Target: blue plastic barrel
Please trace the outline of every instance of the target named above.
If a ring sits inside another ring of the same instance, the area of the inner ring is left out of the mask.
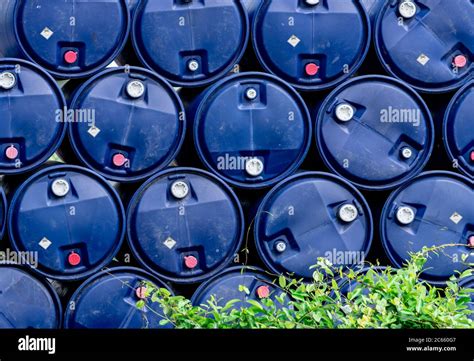
[[[60,301],[57,294],[47,282],[34,277],[24,270],[15,266],[8,266],[2,265],[0,268],[0,329],[8,328],[25,329],[53,329],[61,327],[62,313]]]
[[[385,2],[390,1],[388,0],[360,0],[360,1],[362,5],[365,9],[369,16],[371,23],[372,27],[374,26],[378,15],[380,12]]]
[[[186,126],[184,109],[180,99],[174,90],[165,80],[149,70],[132,67],[125,67],[105,70],[89,80],[77,90],[70,106],[75,113],[75,121],[70,125],[69,134],[73,150],[82,163],[109,179],[121,182],[131,182],[145,179],[170,164],[177,154],[184,139]]]
[[[60,78],[76,78],[87,77],[107,66],[120,54],[127,40],[130,26],[130,16],[126,0],[91,0],[75,1],[53,0],[2,0],[0,6],[0,56],[7,57],[24,57],[38,64],[54,76]]]
[[[380,234],[383,245],[389,258],[393,265],[399,268],[409,259],[409,252],[416,252],[421,251],[423,247],[446,247],[430,254],[424,268],[421,278],[435,285],[443,285],[454,273],[468,270],[473,261],[474,235],[474,183],[466,177],[454,173],[441,171],[423,173],[392,193],[386,203],[381,215]]]
[[[127,233],[130,246],[134,254],[142,265],[162,278],[179,283],[196,283],[212,276],[232,262],[241,245],[244,233],[244,217],[239,201],[234,193],[225,183],[215,176],[202,170],[190,168],[170,168],[149,179],[136,193],[130,202],[127,218],[128,222]]]
[[[349,0],[345,1],[335,0],[316,1],[312,0],[267,0],[258,9],[254,19],[252,35],[253,44],[258,58],[265,70],[277,75],[297,88],[306,91],[322,90],[333,87],[342,82],[355,73],[362,64],[369,49],[370,43],[370,20],[364,8],[358,0]]]
[[[207,90],[200,98],[199,104],[191,116],[194,122],[194,139],[198,154],[205,166],[224,180],[236,187],[256,189],[271,186],[296,171],[303,161],[310,147],[312,128],[310,115],[303,100],[291,86],[274,76],[262,73],[242,73],[222,80]]]
[[[259,207],[255,220],[254,233],[257,251],[267,267],[278,274],[292,274],[297,278],[312,279],[313,270],[309,267],[316,265],[319,257],[326,258],[336,266],[355,267],[363,263],[372,243],[373,225],[370,208],[361,193],[354,187],[339,177],[327,173],[315,172],[306,172],[292,176],[275,186],[265,197]]]
[[[123,206],[117,193],[105,179],[90,170],[76,166],[62,165],[55,165],[43,169],[30,177],[17,189],[12,198],[7,220],[10,240],[15,251],[27,252],[37,256],[37,265],[30,264],[34,271],[49,278],[61,280],[75,280],[87,277],[109,263],[120,248],[125,233],[125,218]]]
[[[412,89],[400,81],[384,76],[365,76],[353,79],[341,85],[328,96],[320,108],[317,119],[316,132],[317,146],[324,162],[331,170],[363,189],[372,190],[382,190],[396,187],[421,172],[429,159],[433,148],[435,135],[433,121],[429,109],[421,97]]]
[[[139,269],[130,267],[117,267],[102,271],[88,279],[80,286],[72,296],[67,306],[64,323],[64,328],[111,329],[165,328],[170,328],[171,326],[160,325],[160,321],[164,319],[162,309],[157,302],[152,302],[147,293],[150,282],[157,288],[170,289],[167,285],[153,276]],[[144,301],[144,306],[140,307],[139,301]]]
[[[280,297],[285,292],[274,284],[274,279],[262,270],[258,268],[249,266],[245,267],[238,266],[229,268],[200,285],[191,298],[191,302],[196,306],[205,305],[214,298],[216,302],[219,306],[223,306],[230,301],[235,300],[241,300],[231,307],[235,308],[247,307],[251,305],[246,301],[251,300],[260,301],[266,298],[271,298],[277,306],[282,305],[274,297]],[[241,286],[246,288],[247,293]]]
[[[468,0],[391,0],[385,4],[378,18],[375,33],[376,50],[381,61],[385,68],[390,74],[407,82],[414,87],[424,92],[437,93],[446,92],[460,87],[474,76],[474,14],[472,2]]]
[[[0,110],[1,114],[0,131],[0,174],[17,174],[32,170],[44,163],[53,155],[60,145],[66,133],[67,123],[64,118],[66,102],[61,90],[52,77],[39,67],[29,62],[18,59],[0,59]]]
[[[249,23],[247,12],[240,0],[208,0],[204,1],[192,0],[143,0],[136,6],[132,28],[132,41],[139,60],[146,66],[168,79],[173,85],[185,87],[196,87],[205,86],[230,73],[243,55],[248,41]]]
[[[464,86],[454,97],[448,107],[444,120],[444,141],[446,149],[452,161],[455,168],[458,168],[471,178],[474,177],[474,124],[473,120],[474,108],[474,80]]]

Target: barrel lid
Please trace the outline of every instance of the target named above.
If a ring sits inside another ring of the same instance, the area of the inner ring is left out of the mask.
[[[400,81],[388,77],[371,75],[352,79],[335,89],[324,102],[319,111],[316,128],[316,136],[318,149],[326,165],[334,172],[350,181],[362,189],[375,190],[382,190],[396,187],[421,172],[429,159],[433,148],[435,135],[433,122],[430,111],[421,97],[409,87]]]
[[[125,229],[125,219],[123,207],[119,196],[106,180],[93,172],[81,167],[65,165],[57,165],[48,167],[36,173],[28,179],[18,188],[13,197],[8,215],[8,228],[12,245],[16,251],[31,252],[37,256],[37,266],[30,264],[34,271],[53,279],[74,280],[89,276],[110,262],[121,246]]]
[[[249,24],[247,11],[240,1],[218,0],[194,1],[185,0],[165,1],[153,1],[143,0],[138,5],[135,11],[132,28],[132,39],[135,50],[142,63],[166,78],[175,86],[205,86],[230,72],[243,56],[248,42]]]
[[[263,2],[257,11],[253,25],[253,32],[252,39],[257,56],[265,70],[277,75],[300,90],[322,90],[335,86],[354,74],[361,65],[369,49],[371,33],[370,20],[363,6],[357,1],[347,1],[329,0],[314,2],[299,0],[273,0]]]
[[[266,265],[275,273],[290,273],[310,280],[314,272],[309,268],[316,264],[319,257],[327,257],[335,266],[356,266],[363,263],[372,243],[373,225],[370,208],[360,192],[354,187],[339,177],[327,173],[315,172],[305,172],[293,176],[275,186],[266,196],[259,207],[255,221],[254,229],[257,251]]]
[[[5,58],[0,60],[0,110],[1,114],[0,137],[0,174],[17,174],[32,170],[48,160],[54,153],[60,145],[66,133],[67,124],[62,121],[61,115],[66,106],[66,101],[59,87],[52,77],[39,67],[29,62],[19,59]]]
[[[383,245],[391,262],[397,267],[401,267],[409,257],[408,253],[421,251],[423,247],[450,245],[437,254],[431,254],[424,268],[421,278],[435,285],[442,285],[453,275],[458,271],[462,272],[469,268],[469,264],[473,262],[474,230],[472,226],[474,218],[474,183],[466,177],[454,173],[441,171],[423,173],[392,193],[385,205],[381,217],[380,233]]]
[[[228,268],[200,285],[192,296],[191,300],[192,304],[197,306],[206,304],[214,295],[218,305],[223,306],[228,302],[232,300],[241,300],[232,306],[234,308],[245,307],[246,301],[251,300],[259,301],[265,298],[269,297],[273,299],[283,293],[273,282],[273,280],[269,275],[259,268],[251,266],[237,266]],[[241,286],[246,287],[249,293],[244,292]]]
[[[60,301],[58,295],[48,283],[34,277],[20,267],[0,265],[0,328],[10,328],[25,329],[29,328],[44,329],[59,328],[61,324],[62,313]]]
[[[72,147],[76,154],[83,163],[107,178],[115,181],[126,182],[142,180],[170,164],[176,156],[184,140],[186,124],[183,104],[174,90],[165,80],[149,70],[135,67],[123,67],[105,70],[87,81],[75,94],[70,107],[74,111],[75,121],[71,123],[69,131]]]
[[[376,50],[383,65],[390,74],[403,80],[419,90],[426,92],[438,93],[445,92],[458,88],[473,77],[474,63],[473,55],[474,51],[474,14],[470,1],[460,0],[440,1],[442,0],[420,1],[403,0],[405,1],[387,1],[379,14],[375,31]]]
[[[110,64],[117,57],[124,47],[128,37],[130,22],[130,15],[125,0],[66,1],[35,1],[19,0],[14,12],[16,38],[27,58],[43,67],[55,77],[64,78],[79,78],[89,76]]]
[[[144,298],[146,290],[147,283],[151,283],[157,287],[170,290],[168,286],[160,280],[149,274],[139,269],[130,267],[117,267],[106,269],[86,280],[76,291],[71,298],[66,309],[64,325],[65,328],[118,328],[122,329],[145,328],[167,328],[171,327],[160,325],[162,310],[158,303]],[[146,302],[145,307],[141,308],[136,303],[142,300]]]
[[[297,92],[286,83],[271,75],[260,73],[241,73],[227,78],[214,85],[204,95],[194,117],[194,139],[199,156],[205,165],[214,173],[232,185],[244,188],[263,188],[276,183],[298,169],[310,146],[312,129],[310,115],[304,102]]]
[[[474,177],[474,125],[473,121],[474,111],[474,80],[464,86],[453,98],[447,110],[444,121],[444,140],[446,148],[451,159],[457,162],[458,168],[471,177]]]
[[[240,247],[244,232],[244,216],[238,199],[233,191],[222,181],[210,173],[192,168],[172,168],[158,174],[146,182],[136,193],[130,203],[127,216],[128,222],[127,230],[130,247],[141,264],[164,279],[179,283],[192,283],[204,280],[215,274],[231,263]]]

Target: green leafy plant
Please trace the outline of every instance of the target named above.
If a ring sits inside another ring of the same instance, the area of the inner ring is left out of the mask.
[[[233,300],[223,305],[213,296],[205,305],[193,306],[190,301],[181,296],[173,296],[168,290],[154,288],[152,284],[147,284],[147,301],[141,301],[140,307],[149,307],[150,302],[158,303],[161,307],[163,319],[161,324],[170,324],[177,328],[217,328],[222,329],[241,328],[246,329],[283,328],[287,329],[348,328],[473,328],[474,324],[470,317],[472,313],[467,305],[471,302],[470,294],[474,290],[461,288],[457,283],[462,279],[471,275],[472,269],[451,278],[443,290],[418,280],[430,253],[440,250],[432,248],[411,255],[411,260],[401,269],[388,268],[376,271],[372,269],[363,273],[335,267],[322,257],[313,268],[313,281],[309,283],[283,276],[276,277],[274,284],[281,291],[271,297],[260,300],[247,300],[243,305],[241,300]],[[348,292],[344,291],[343,278],[353,286]],[[250,291],[243,286],[239,286],[244,297]]]

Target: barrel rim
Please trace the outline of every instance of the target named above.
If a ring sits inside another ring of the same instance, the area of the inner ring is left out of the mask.
[[[236,194],[223,180],[211,173],[197,168],[185,167],[172,167],[160,172],[156,174],[139,187],[139,188],[133,195],[128,205],[126,214],[127,224],[126,234],[127,242],[133,254],[142,267],[158,277],[178,284],[192,284],[204,281],[214,276],[224,269],[229,266],[242,245],[245,231],[245,219],[242,207]],[[191,173],[207,179],[223,189],[234,204],[236,213],[238,213],[240,220],[236,220],[240,225],[234,246],[228,256],[223,259],[221,264],[211,271],[198,276],[186,277],[186,278],[167,275],[157,270],[155,266],[150,265],[151,262],[145,261],[135,244],[140,242],[132,237],[132,222],[137,206],[142,198],[143,194],[157,181],[174,173]]]
[[[181,126],[179,137],[174,150],[168,157],[167,160],[158,166],[151,167],[150,170],[140,175],[127,176],[119,175],[113,175],[95,167],[86,158],[83,154],[88,152],[81,152],[78,145],[78,137],[75,132],[79,124],[73,122],[69,127],[68,134],[72,150],[83,165],[93,170],[105,178],[115,182],[132,183],[144,180],[166,168],[170,165],[180,152],[184,142],[187,130],[187,119],[184,105],[181,99],[175,90],[164,77],[149,69],[133,66],[122,66],[103,70],[96,74],[85,82],[76,90],[70,103],[70,109],[77,109],[77,103],[84,99],[83,93],[90,87],[102,79],[112,76],[116,73],[121,73],[128,69],[137,73],[142,73],[162,86],[164,90],[169,92],[170,97],[180,109],[178,115],[182,114],[183,118],[180,122]]]
[[[193,116],[193,138],[197,153],[200,159],[207,169],[209,171],[231,185],[239,188],[256,190],[270,187],[292,174],[298,169],[305,159],[308,153],[313,140],[313,134],[312,119],[308,107],[301,96],[290,84],[271,74],[256,72],[242,72],[244,73],[235,74],[221,80],[203,92],[202,98],[199,100],[199,104]],[[292,98],[299,106],[302,116],[302,121],[306,124],[307,131],[298,158],[288,169],[275,177],[267,180],[254,183],[248,183],[236,180],[224,175],[215,168],[204,156],[203,147],[199,139],[199,128],[202,121],[202,114],[210,98],[219,93],[220,89],[229,84],[246,78],[259,78],[277,85],[283,89],[288,97]]]
[[[254,221],[254,236],[256,249],[265,266],[277,274],[289,273],[286,271],[279,270],[269,255],[264,250],[262,246],[262,242],[259,235],[259,227],[262,221],[261,217],[270,201],[279,190],[287,185],[300,179],[308,178],[325,179],[346,188],[350,192],[354,194],[364,209],[367,221],[367,231],[366,243],[364,251],[368,254],[372,247],[374,235],[374,227],[375,223],[373,217],[372,211],[366,199],[360,191],[353,185],[342,177],[330,173],[318,171],[307,171],[305,172],[298,173],[282,181],[275,186],[268,192],[260,203]]]
[[[370,191],[383,191],[393,189],[405,183],[414,177],[421,173],[430,160],[435,144],[435,127],[433,117],[430,110],[422,97],[409,85],[398,79],[382,75],[365,75],[356,77],[340,85],[329,94],[323,102],[320,107],[316,117],[315,135],[318,152],[326,166],[337,175],[345,179],[360,189]],[[427,130],[427,138],[429,138],[429,145],[425,151],[425,154],[422,162],[418,162],[417,166],[413,168],[406,174],[395,181],[389,183],[376,185],[364,184],[358,181],[351,180],[348,176],[343,174],[337,170],[329,160],[323,147],[324,142],[321,128],[325,115],[326,109],[331,100],[335,99],[339,93],[349,87],[361,82],[367,82],[372,80],[380,81],[382,82],[395,84],[409,96],[420,105],[420,109],[424,114]]]
[[[249,15],[247,9],[240,0],[232,0],[238,8],[243,16],[242,30],[243,36],[241,40],[240,47],[236,54],[236,56],[225,69],[211,77],[194,81],[183,81],[169,78],[163,74],[162,76],[173,86],[187,88],[199,88],[208,86],[225,77],[243,58],[249,43],[250,33],[250,24]],[[142,65],[147,68],[160,74],[160,72],[153,68],[145,59],[144,52],[140,48],[137,38],[137,31],[136,31],[138,19],[148,2],[148,0],[141,0],[136,6],[133,16],[130,34],[131,41],[137,57]]]
[[[38,268],[34,268],[32,265],[28,265],[33,271],[43,276],[56,280],[69,281],[74,280],[80,280],[86,278],[95,273],[103,267],[109,264],[119,251],[123,243],[126,225],[126,221],[124,207],[120,197],[115,189],[105,178],[91,170],[84,167],[73,165],[60,164],[48,166],[35,173],[22,182],[20,186],[15,190],[11,200],[7,218],[7,226],[10,242],[15,251],[20,252],[19,242],[13,235],[14,223],[13,219],[17,210],[18,202],[27,187],[48,173],[56,171],[62,171],[66,172],[71,171],[82,174],[88,177],[93,178],[106,189],[109,191],[111,197],[116,205],[118,216],[118,220],[121,224],[117,235],[117,240],[115,245],[104,258],[105,259],[94,267],[88,269],[83,272],[68,275],[51,273]]]

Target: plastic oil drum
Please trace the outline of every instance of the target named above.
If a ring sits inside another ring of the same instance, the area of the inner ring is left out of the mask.
[[[67,125],[63,118],[66,101],[59,87],[51,76],[37,66],[27,61],[16,59],[0,59],[0,110],[1,114],[0,133],[0,174],[17,174],[32,170],[47,161],[59,147],[66,133]]]
[[[362,64],[369,50],[371,34],[370,20],[363,6],[356,0],[345,1],[335,0],[267,0],[258,9],[253,23],[252,36],[253,44],[258,58],[265,70],[274,74],[301,90],[310,91],[323,90],[334,86],[342,82],[355,73]]]
[[[127,216],[128,226],[127,232],[130,245],[135,256],[144,266],[164,279],[178,283],[196,283],[210,277],[221,270],[233,261],[242,241],[244,232],[244,221],[243,212],[235,194],[225,183],[212,174],[194,168],[171,168],[158,174],[146,182],[136,193],[130,203]]]
[[[295,172],[302,163],[310,145],[312,129],[311,120],[308,110],[303,100],[293,88],[286,83],[271,75],[260,73],[243,73],[223,79],[209,89],[199,98],[200,102],[191,116],[194,123],[194,140],[199,157],[208,169],[232,185],[238,187],[252,189],[268,187]]]
[[[367,12],[371,21],[371,25],[373,26],[374,25],[378,15],[384,4],[386,0],[360,0],[361,3]]]
[[[65,165],[57,165],[47,167],[28,178],[15,192],[12,198],[7,220],[10,240],[15,251],[33,253],[37,255],[37,267],[31,267],[38,273],[49,278],[68,281],[87,277],[108,264],[119,250],[125,233],[125,218],[123,206],[118,195],[105,179],[91,171],[81,167]]]
[[[470,268],[469,264],[473,262],[474,234],[474,183],[466,177],[454,173],[442,171],[424,172],[391,194],[381,214],[380,234],[384,248],[393,265],[399,268],[409,259],[409,252],[416,252],[421,251],[423,247],[444,247],[429,255],[422,274],[420,278],[435,285],[443,285],[450,277],[458,272],[462,272]]]
[[[0,265],[0,329],[10,328],[23,329],[54,329],[60,327],[62,318],[62,311],[60,301],[58,296],[51,286],[45,281],[38,279],[23,269],[15,266]]]
[[[461,89],[455,96],[448,107],[444,120],[444,142],[448,153],[453,162],[453,166],[459,169],[472,178],[474,177],[474,141],[473,122],[472,122],[474,111],[474,80]]]
[[[164,319],[161,307],[157,302],[152,302],[148,293],[155,290],[147,290],[152,285],[157,288],[170,289],[167,285],[153,276],[139,269],[130,267],[117,267],[102,271],[88,279],[80,286],[72,296],[67,306],[64,323],[64,328],[111,329],[165,328],[171,327],[160,325],[160,321]],[[141,307],[139,302],[144,303]]]
[[[375,32],[375,40],[377,53],[386,70],[392,75],[401,79],[423,92],[438,93],[446,92],[458,88],[473,77],[474,31],[474,14],[472,1],[466,0],[389,0],[383,7],[378,17]]]
[[[184,108],[174,89],[162,78],[148,70],[132,67],[125,67],[105,70],[89,80],[76,91],[70,106],[75,120],[70,125],[69,134],[73,150],[82,163],[109,179],[121,182],[140,181],[167,166],[173,161],[180,148],[184,138],[186,125]]]
[[[231,72],[243,55],[248,42],[249,22],[247,12],[240,0],[162,0],[158,1],[150,0],[143,0],[136,6],[132,27],[132,41],[139,60],[146,66],[168,79],[174,86],[189,87],[198,87],[205,86]]]
[[[433,148],[435,135],[433,122],[429,109],[421,97],[412,89],[398,80],[382,76],[366,76],[353,79],[341,85],[328,96],[320,108],[316,128],[317,146],[324,162],[331,170],[363,189],[372,190],[382,190],[396,187],[421,172],[429,159]]]
[[[225,306],[229,301],[236,300],[241,300],[231,307],[236,308],[249,306],[248,300],[260,301],[266,298],[271,298],[277,306],[281,304],[274,297],[279,297],[285,292],[276,286],[273,279],[261,269],[253,267],[242,267],[238,266],[229,268],[200,285],[191,298],[191,302],[196,306],[205,305],[214,298],[219,306]],[[246,287],[246,292],[241,286]]]
[[[120,54],[127,40],[130,26],[130,14],[125,0],[2,0],[0,6],[0,56],[7,57],[25,57],[41,66],[54,76],[60,78],[79,78],[89,76],[110,64]]]
[[[311,267],[317,264],[319,257],[326,258],[335,266],[358,267],[364,262],[371,245],[373,232],[373,224],[370,208],[361,193],[354,187],[339,177],[327,173],[315,172],[307,172],[297,174],[279,183],[268,193],[259,206],[255,220],[254,233],[257,251],[265,264],[270,270],[279,274],[291,274],[298,278],[312,279],[313,271]]]

